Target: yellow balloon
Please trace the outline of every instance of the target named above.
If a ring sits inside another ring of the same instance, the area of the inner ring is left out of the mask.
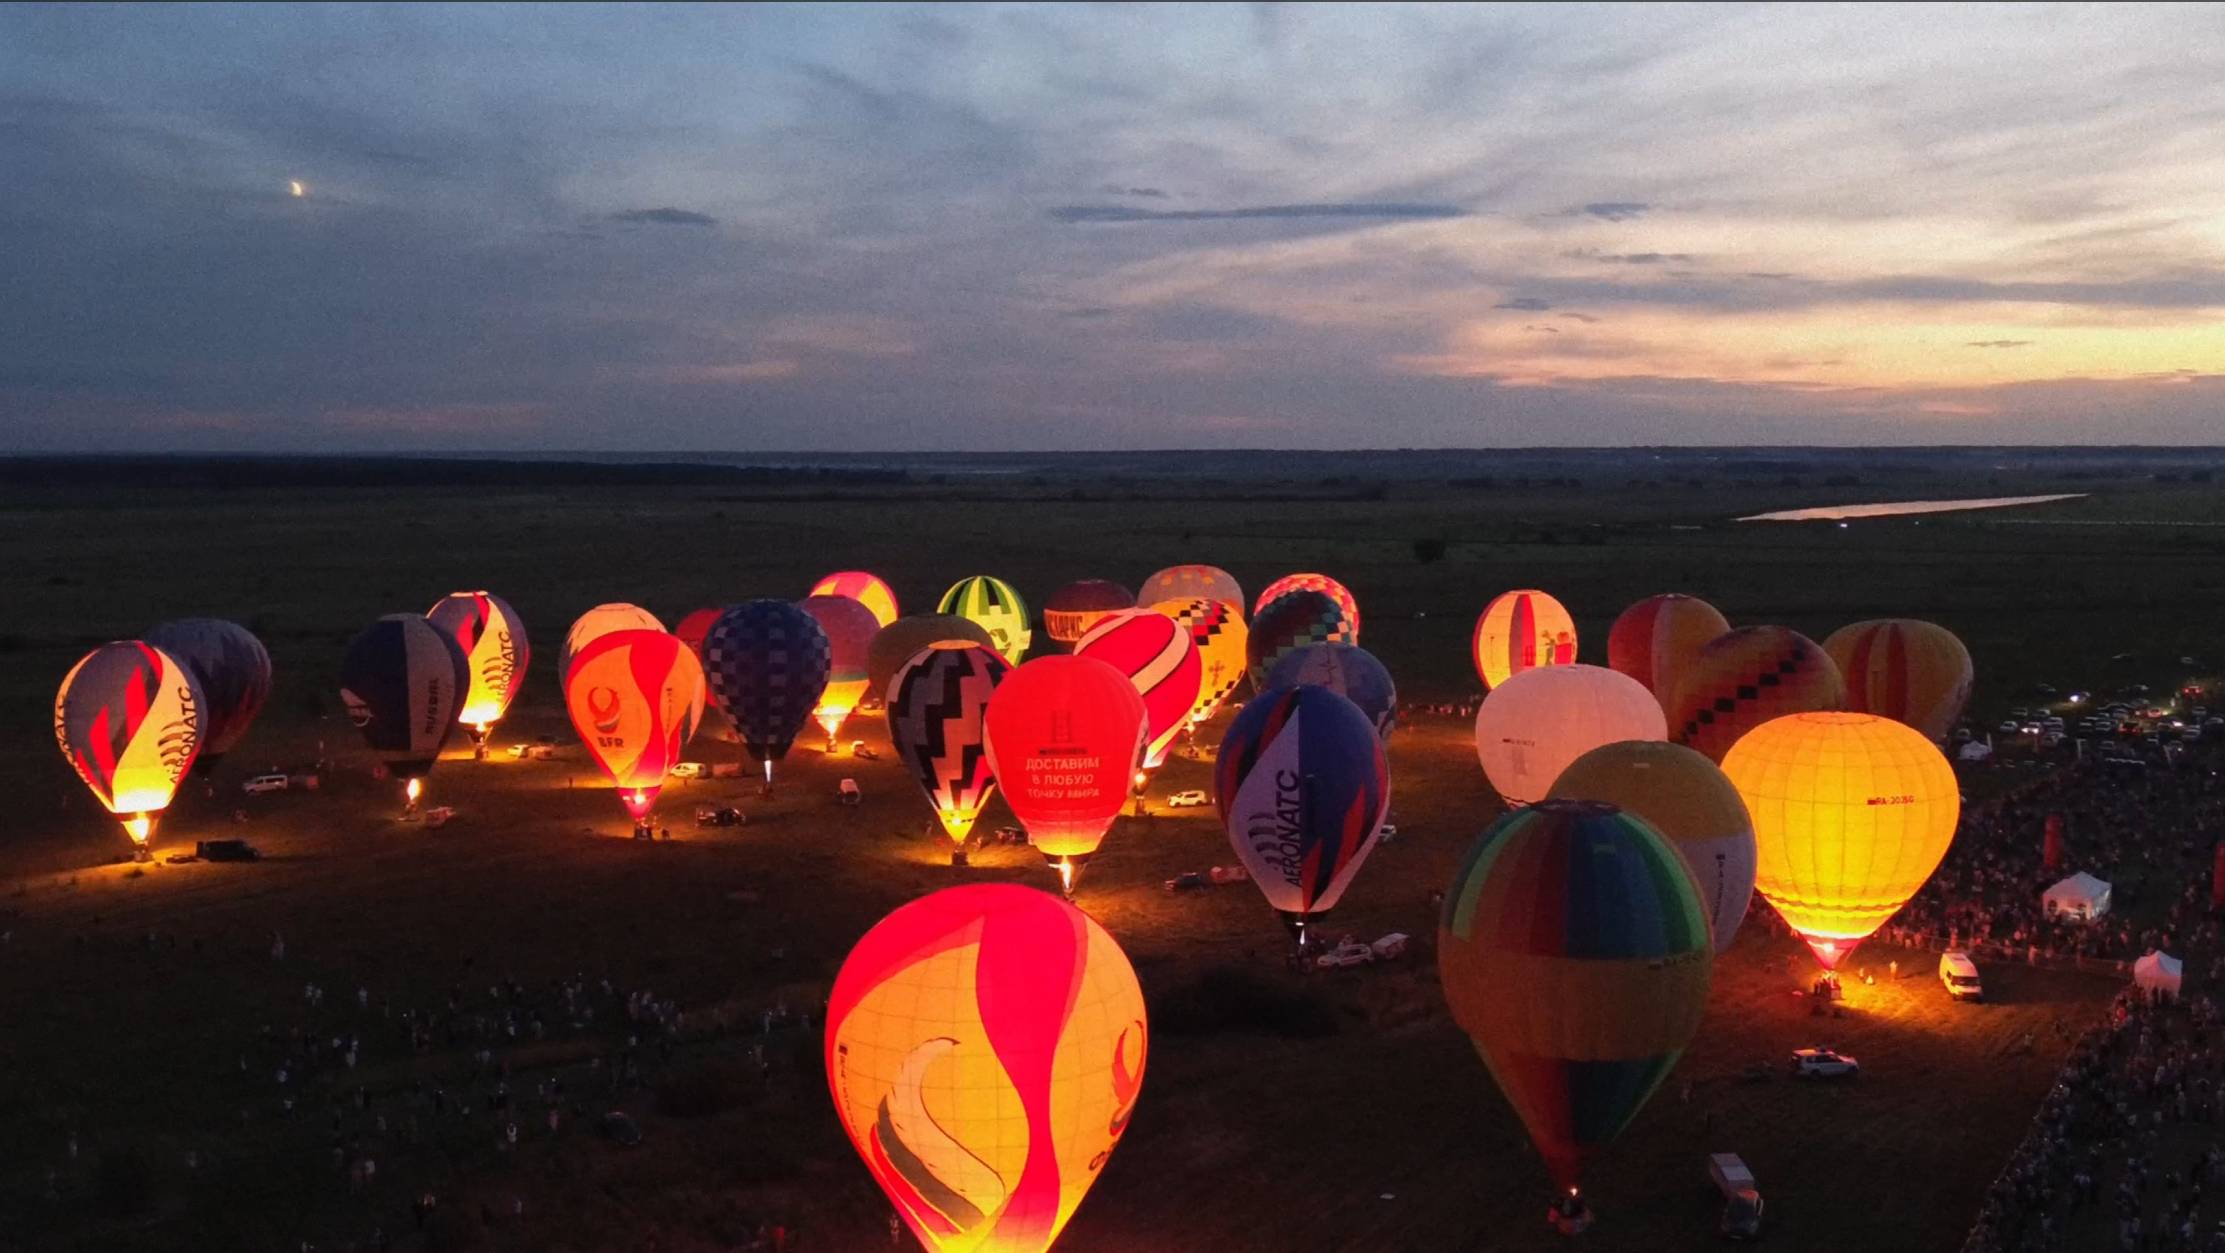
[[[1714,763],[1690,748],[1662,741],[1627,740],[1595,748],[1572,761],[1553,783],[1549,797],[1610,803],[1643,819],[1669,841],[1691,870],[1709,920],[1716,953],[1727,951],[1748,910],[1754,886],[1756,853],[1752,821],[1736,788]]]
[[[1504,593],[1489,603],[1478,619],[1471,642],[1474,665],[1486,689],[1496,688],[1512,675],[1532,668],[1574,663],[1577,656],[1577,634],[1571,614],[1554,598],[1544,592],[1526,589]]]
[[[1875,714],[1813,711],[1776,718],[1749,731],[1732,747],[1721,766],[1743,799],[1754,824],[1757,849],[1756,887],[1829,969],[1909,901],[1935,871],[1952,842],[1960,807],[1959,785],[1946,758],[1921,732]]]

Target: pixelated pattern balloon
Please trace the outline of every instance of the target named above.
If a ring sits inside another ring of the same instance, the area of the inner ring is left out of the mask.
[[[1859,622],[1834,631],[1822,644],[1838,668],[1846,687],[1846,707],[1851,711],[1876,713],[1914,727],[1936,741],[1946,741],[1967,705],[1974,681],[1974,665],[1967,649],[1953,633],[1935,624],[1910,618]]]
[[[1289,592],[1258,609],[1249,625],[1247,656],[1249,673],[1257,690],[1266,691],[1273,666],[1288,654],[1314,644],[1355,642],[1341,607],[1333,597],[1321,591],[1303,590]]]
[[[1506,592],[1489,603],[1479,617],[1471,639],[1472,659],[1485,689],[1494,688],[1515,674],[1535,668],[1571,664],[1576,660],[1578,646],[1574,620],[1557,600],[1544,592],[1529,589]]]
[[[1144,701],[1147,720],[1143,765],[1148,770],[1160,766],[1194,710],[1202,684],[1202,666],[1190,632],[1171,617],[1155,609],[1129,609],[1106,616],[1076,643],[1075,654],[1104,661],[1128,676]]]
[[[1273,908],[1287,917],[1319,914],[1334,907],[1372,848],[1390,801],[1390,774],[1382,742],[1370,720],[1354,704],[1324,686],[1300,685],[1270,691],[1247,702],[1224,737],[1215,766],[1216,805],[1232,847]]]
[[[258,637],[234,622],[210,618],[191,618],[160,623],[142,636],[143,641],[165,652],[192,672],[205,702],[201,710],[201,745],[194,772],[205,773],[238,743],[266,703],[272,687],[273,671],[270,656]]]
[[[1778,625],[1738,628],[1705,645],[1693,659],[1679,683],[1678,696],[1667,712],[1671,737],[1719,763],[1741,735],[1768,720],[1794,712],[1841,709],[1846,695],[1837,667],[1820,647],[1803,635]]]
[[[985,719],[991,696],[1010,669],[996,650],[976,644],[942,642],[923,648],[900,669],[887,691],[886,710],[893,749],[919,783],[950,840],[963,844],[996,786],[986,749]]]
[[[1299,573],[1284,576],[1268,585],[1254,602],[1253,613],[1254,618],[1267,606],[1286,593],[1294,591],[1316,591],[1329,595],[1338,605],[1342,613],[1348,637],[1344,642],[1359,643],[1362,617],[1355,596],[1346,586],[1334,578],[1316,573]]]
[[[1752,822],[1737,790],[1716,764],[1689,748],[1668,742],[1631,740],[1601,745],[1573,761],[1552,785],[1551,798],[1611,803],[1645,820],[1675,848],[1691,870],[1709,921],[1716,953],[1727,951],[1746,916],[1753,893],[1756,870],[1756,848]]]
[[[1268,673],[1267,688],[1272,690],[1304,685],[1322,686],[1352,701],[1374,725],[1379,737],[1386,738],[1396,724],[1397,692],[1388,670],[1370,653],[1354,644],[1324,643],[1299,648],[1282,656]]]
[[[531,654],[525,626],[513,608],[501,598],[483,590],[453,593],[431,608],[425,617],[438,629],[448,634],[466,656],[469,684],[457,718],[465,725],[477,728],[501,719],[523,682]]]
[[[1246,602],[1241,586],[1229,572],[1211,565],[1187,564],[1164,568],[1146,578],[1138,590],[1136,600],[1138,605],[1154,606],[1164,601],[1204,599],[1220,601],[1234,607],[1240,616]]]
[[[168,653],[141,640],[106,643],[85,656],[68,672],[58,690],[54,710],[54,731],[60,751],[108,812],[125,817],[163,811],[201,748],[205,698],[193,673]]]
[[[843,964],[828,1002],[824,1066],[838,1118],[862,1159],[921,1244],[936,1253],[1045,1253],[1066,1225],[1127,1129],[1140,1093],[1149,1046],[1145,1004],[1132,968],[1114,939],[1078,909],[1043,893],[1006,883],[948,888],[902,906],[865,934]]]
[[[1238,607],[1212,599],[1163,600],[1152,607],[1172,617],[1189,632],[1198,655],[1201,668],[1200,693],[1189,719],[1194,727],[1210,719],[1224,704],[1247,674],[1249,629]]]
[[[702,661],[711,695],[736,730],[753,759],[767,763],[783,758],[818,704],[829,673],[830,657],[828,639],[814,618],[791,601],[759,599],[725,609],[706,636]]]
[[[1008,582],[991,576],[977,575],[960,580],[946,591],[936,609],[939,614],[960,616],[977,624],[987,631],[993,646],[1008,663],[1016,666],[1024,659],[1033,637],[1028,606],[1017,590]]]
[[[1710,604],[1692,596],[1674,593],[1651,596],[1628,607],[1613,623],[1608,638],[1608,667],[1642,682],[1664,707],[1676,698],[1676,677],[1704,645],[1732,629],[1727,619]]]
[[[343,658],[340,673],[343,703],[365,741],[395,776],[409,780],[429,773],[454,727],[469,681],[468,660],[453,638],[416,614],[385,615],[353,639]]]

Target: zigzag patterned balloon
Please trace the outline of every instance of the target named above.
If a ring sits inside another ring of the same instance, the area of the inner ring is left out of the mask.
[[[919,651],[899,670],[887,693],[886,706],[892,745],[919,783],[951,841],[963,845],[996,786],[987,757],[983,721],[991,695],[1011,668],[993,650],[969,643],[937,643]]]

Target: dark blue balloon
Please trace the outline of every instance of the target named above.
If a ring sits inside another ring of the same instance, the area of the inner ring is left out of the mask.
[[[343,701],[352,720],[397,778],[417,778],[429,772],[454,727],[468,688],[468,662],[455,640],[417,614],[398,614],[382,617],[353,639],[343,657],[340,675]]]
[[[814,617],[790,600],[760,599],[724,609],[705,635],[701,656],[712,699],[733,724],[753,759],[768,762],[782,758],[817,706],[828,678],[832,654],[828,639]]]
[[[207,773],[240,739],[262,709],[272,689],[272,661],[258,637],[234,622],[210,618],[190,618],[161,623],[140,637],[169,654],[192,672],[204,694],[201,752],[195,762],[195,773]]]
[[[1397,694],[1391,675],[1378,659],[1359,646],[1343,643],[1323,643],[1303,647],[1279,659],[1270,669],[1266,684],[1267,690],[1313,685],[1327,688],[1350,700],[1370,719],[1380,737],[1386,737],[1396,724]]]
[[[1216,803],[1232,846],[1271,905],[1290,920],[1332,909],[1372,846],[1389,804],[1389,767],[1381,741],[1367,717],[1348,700],[1322,686],[1300,685],[1267,692],[1247,702],[1224,736],[1216,764]]]

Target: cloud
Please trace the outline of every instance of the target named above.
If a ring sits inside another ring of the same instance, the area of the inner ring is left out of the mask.
[[[1170,194],[1161,188],[1145,186],[1123,186],[1116,184],[1108,184],[1099,189],[1102,194],[1151,199],[1168,199]]]
[[[670,207],[655,208],[628,210],[609,215],[609,220],[622,223],[648,223],[664,225],[699,226],[716,226],[719,219],[706,214]]]
[[[1466,217],[1467,210],[1448,204],[1358,202],[1354,203],[1306,203],[1195,210],[1153,210],[1123,206],[1070,205],[1052,208],[1047,215],[1054,220],[1067,224],[1267,220],[1278,219],[1352,219],[1419,220]]]
[[[1556,315],[1561,318],[1589,324],[1601,322],[1599,317],[1581,312],[1569,311]]]
[[[1613,222],[1622,222],[1637,219],[1652,210],[1654,205],[1644,202],[1622,201],[1591,202],[1565,210],[1562,216],[1585,216]]]
[[[1551,309],[1551,304],[1542,298],[1534,297],[1519,297],[1494,305],[1495,310],[1544,311]]]
[[[2035,341],[2018,339],[1995,339],[1993,340],[1969,341],[1966,346],[1978,348],[1999,349],[2011,349],[2029,346]]]
[[[1694,258],[1692,254],[1679,252],[1660,252],[1654,251],[1627,253],[1604,253],[1594,249],[1581,248],[1564,251],[1561,255],[1567,258],[1589,260],[1615,264],[1648,265],[1691,262]]]

